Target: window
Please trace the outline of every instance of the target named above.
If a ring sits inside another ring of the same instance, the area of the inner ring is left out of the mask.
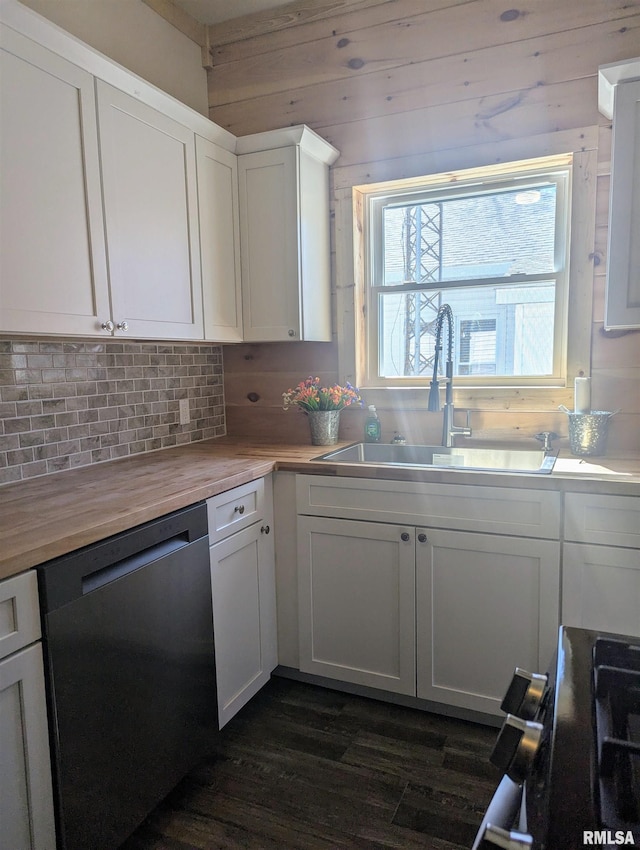
[[[523,384],[548,385],[563,383],[566,377],[569,219],[571,156],[565,156],[439,175],[416,180],[358,188],[365,199],[365,307],[366,362],[360,383],[370,386],[426,385],[433,371],[436,313],[444,302],[451,306],[454,318],[454,371],[458,385],[506,386]]]
[[[458,374],[463,375],[484,374],[496,374],[496,319],[473,319],[460,322],[459,363]]]

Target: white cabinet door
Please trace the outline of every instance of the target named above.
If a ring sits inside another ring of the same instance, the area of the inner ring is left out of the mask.
[[[244,335],[246,341],[302,340],[331,341],[328,166],[295,145],[245,154],[238,157]]]
[[[638,550],[618,547],[570,543],[565,543],[563,551],[562,611],[562,624],[602,631],[640,636],[640,558]]]
[[[0,330],[46,334],[72,334],[95,335],[110,317],[101,195],[93,76],[3,25],[0,34]]]
[[[640,241],[637,237],[640,227],[640,80],[620,82],[615,88],[614,104],[612,155],[606,300],[605,311],[605,328],[625,328],[640,327]]]
[[[246,341],[299,340],[301,328],[298,291],[299,274],[297,181],[296,148],[291,147],[243,155],[238,158],[238,173],[239,181],[244,337]]]
[[[103,186],[113,320],[117,327],[126,321],[128,335],[135,338],[186,339],[203,339],[202,293],[200,267],[195,154],[195,135],[193,131],[134,98],[99,80],[97,86]]]
[[[0,845],[9,850],[53,850],[56,846],[52,795],[49,747],[41,644],[37,643],[0,661],[0,744],[2,768],[0,772],[0,821],[1,826]]]
[[[546,669],[552,657],[557,636],[559,608],[559,542],[439,530],[417,529],[417,695],[425,699],[498,715],[499,706],[516,665],[537,671]]]
[[[305,672],[402,694],[415,695],[415,558],[414,529],[395,525],[299,516],[298,520],[299,610],[300,669]]]
[[[270,525],[266,518],[264,523],[257,523],[221,541],[210,548],[219,726],[223,727],[266,683],[277,663],[275,580],[273,542]]]
[[[196,148],[199,216],[205,339],[219,342],[242,342],[242,321],[237,166],[237,156],[196,135]]]

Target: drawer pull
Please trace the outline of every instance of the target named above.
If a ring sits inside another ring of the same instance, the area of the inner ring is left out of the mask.
[[[267,535],[270,533],[270,526],[268,525],[266,525],[261,527],[261,533],[263,533]]]
[[[234,512],[238,513],[241,515],[243,515],[245,511],[245,507],[244,505],[234,506]]]

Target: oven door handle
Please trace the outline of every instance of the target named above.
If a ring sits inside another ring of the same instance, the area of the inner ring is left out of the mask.
[[[531,850],[533,843],[532,835],[502,829],[489,824],[486,829],[484,837],[479,846],[479,850],[495,850],[496,847],[500,850]]]
[[[504,775],[497,788],[487,809],[473,845],[472,850],[478,850],[482,842],[488,824],[504,829],[509,831],[520,812],[523,799],[523,788],[508,777]]]

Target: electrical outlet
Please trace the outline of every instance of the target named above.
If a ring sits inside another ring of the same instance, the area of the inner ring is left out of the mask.
[[[189,399],[180,399],[179,402],[179,420],[181,425],[185,425],[190,423]]]

